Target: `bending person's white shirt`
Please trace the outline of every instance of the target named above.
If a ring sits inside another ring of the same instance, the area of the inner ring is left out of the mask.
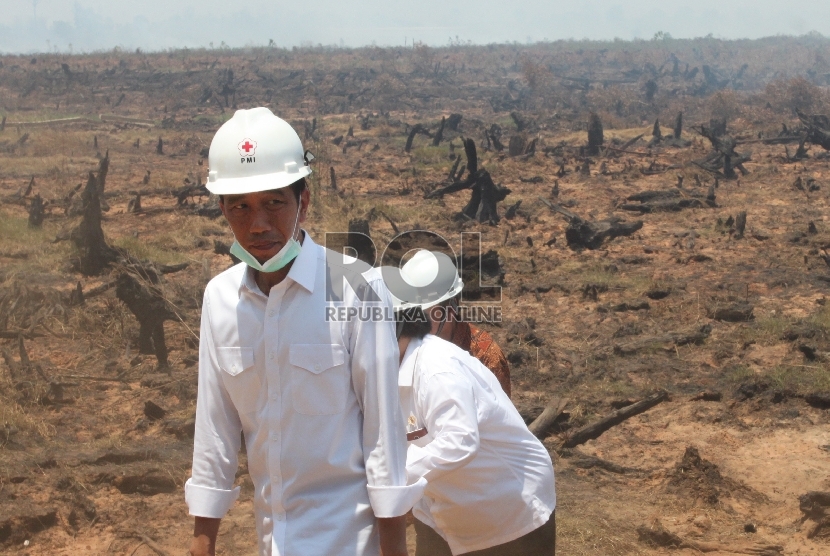
[[[341,276],[329,268],[325,250],[305,234],[301,250],[286,278],[265,295],[259,289],[249,268],[241,263],[214,278],[205,290],[200,340],[199,381],[192,475],[184,490],[191,516],[223,518],[236,499],[240,488],[234,486],[242,431],[245,436],[249,472],[254,485],[254,504],[260,554],[278,556],[377,556],[380,552],[375,518],[402,516],[420,495],[422,485],[406,486],[405,460],[406,448],[397,390],[398,350],[393,326],[390,322],[326,321],[326,274]],[[380,276],[371,272],[363,275],[385,305],[392,304]],[[356,308],[362,303],[354,290],[345,287],[343,304]]]
[[[400,396],[408,433],[415,437],[425,434],[409,443],[407,462],[408,483],[412,484],[422,479],[428,480],[424,496],[413,508],[414,516],[437,531],[446,540],[455,555],[508,543],[547,523],[556,506],[554,473],[550,457],[543,445],[533,436],[491,372],[467,352],[433,335],[427,335],[422,339],[412,338],[402,360],[399,376]]]

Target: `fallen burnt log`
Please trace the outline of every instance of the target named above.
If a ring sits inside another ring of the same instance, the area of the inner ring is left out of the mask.
[[[698,345],[703,343],[711,334],[712,326],[708,324],[688,331],[675,332],[662,335],[643,338],[624,344],[618,344],[614,346],[613,350],[616,355],[623,356],[634,355],[643,350],[649,350],[654,348],[655,346],[664,345],[669,349],[679,346],[693,344]]]
[[[638,212],[642,214],[656,212],[676,212],[689,208],[701,208],[716,207],[714,194],[705,196],[699,193],[686,191],[679,188],[668,190],[645,191],[628,197],[628,201],[635,201],[639,204],[627,203],[619,206],[619,209],[634,212]]]
[[[555,423],[564,410],[565,407],[568,402],[568,398],[563,398],[555,397],[546,407],[543,411],[528,427],[531,433],[539,439],[544,439],[548,434]]]
[[[616,218],[598,221],[588,221],[558,205],[552,204],[542,197],[538,198],[552,210],[564,216],[568,222],[568,226],[565,232],[566,241],[571,249],[598,249],[604,242],[612,240],[617,237],[630,235],[641,229],[644,221],[637,221],[628,223]]]
[[[473,139],[465,139],[464,144],[467,161],[467,177],[463,180],[459,180],[457,176],[452,176],[453,182],[446,186],[425,194],[425,199],[439,198],[445,195],[467,189],[471,189],[471,199],[461,212],[462,216],[482,222],[497,224],[500,219],[497,209],[498,202],[503,201],[510,192],[508,188],[495,184],[490,175],[486,170],[478,168],[476,147]]]
[[[177,205],[182,206],[187,205],[189,201],[195,203],[194,197],[199,197],[200,202],[203,197],[209,197],[210,193],[207,189],[205,185],[201,184],[201,179],[197,177],[197,182],[195,185],[190,183],[189,179],[185,179],[185,187],[175,191],[171,194],[177,199]]]
[[[679,199],[675,201],[658,201],[650,203],[632,204],[625,204],[618,207],[622,210],[637,212],[641,214],[656,212],[678,212],[684,209],[691,208],[706,208],[708,205],[705,200],[693,198]]]
[[[806,127],[806,133],[804,137],[812,144],[821,146],[825,150],[830,150],[830,118],[823,115],[813,115],[809,116],[797,109],[796,111],[799,118]]]
[[[565,448],[572,448],[585,443],[589,440],[595,439],[614,426],[632,417],[642,413],[668,399],[668,393],[664,391],[660,391],[635,403],[622,408],[614,412],[597,422],[586,426],[569,435],[562,446]]]

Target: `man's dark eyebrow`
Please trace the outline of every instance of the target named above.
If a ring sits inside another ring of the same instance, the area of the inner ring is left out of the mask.
[[[263,193],[271,194],[281,199],[285,199],[291,191],[290,187],[264,191]],[[231,204],[237,202],[245,198],[246,194],[227,194],[223,195],[225,204]]]

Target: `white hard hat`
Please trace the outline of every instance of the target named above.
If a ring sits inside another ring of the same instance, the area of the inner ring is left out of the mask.
[[[266,106],[251,109],[236,111],[232,118],[222,125],[216,133],[211,143],[209,153],[209,171],[206,186],[212,194],[225,195],[250,193],[287,187],[312,173],[305,159],[303,147],[300,138],[290,124],[277,117]]]
[[[395,267],[381,267],[381,272],[392,297],[394,310],[398,311],[416,307],[426,310],[458,295],[463,290],[463,282],[460,277],[451,258],[443,253],[424,249],[419,251],[399,269]],[[399,293],[403,298],[397,297]]]

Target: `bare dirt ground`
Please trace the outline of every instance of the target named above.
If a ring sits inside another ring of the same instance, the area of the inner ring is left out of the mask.
[[[565,410],[547,439],[557,472],[559,548],[564,555],[683,554],[826,554],[830,549],[821,511],[805,513],[798,498],[810,491],[830,491],[830,307],[826,305],[830,276],[825,250],[830,246],[830,159],[821,147],[808,145],[808,156],[793,161],[799,141],[772,145],[761,141],[802,132],[795,108],[810,114],[827,113],[830,42],[808,39],[730,43],[711,40],[647,43],[341,50],[182,51],[148,55],[117,52],[83,56],[0,57],[0,258],[0,552],[11,554],[184,554],[191,530],[181,487],[189,475],[201,294],[208,279],[232,263],[214,244],[233,239],[221,218],[211,218],[212,199],[192,195],[177,203],[176,192],[205,180],[205,146],[234,108],[266,105],[293,123],[316,157],[309,233],[320,242],[326,232],[346,231],[351,219],[368,219],[377,246],[384,246],[398,230],[425,229],[441,233],[457,249],[462,232],[481,232],[483,249],[499,252],[503,322],[487,325],[511,360],[515,404],[529,422],[555,397],[567,398]],[[106,153],[110,161],[102,225],[107,243],[157,266],[187,263],[187,269],[164,275],[157,286],[176,317],[164,324],[169,356],[167,368],[139,349],[137,321],[108,285],[129,268],[116,262],[94,277],[72,269],[81,187]],[[705,199],[716,177],[696,164],[712,153],[711,144],[692,128],[713,118],[725,118],[738,153],[751,155],[736,179],[719,179],[714,202],[676,211],[638,213],[621,209],[636,192],[677,190],[683,199]],[[428,200],[424,195],[446,184],[456,158],[466,164],[462,137],[476,141],[480,166],[510,192],[498,206],[501,220],[495,225],[457,216],[471,196],[467,190]],[[566,240],[567,221],[540,199],[593,221],[614,217],[644,223],[640,230],[592,249],[571,249]],[[238,475],[243,495],[221,526],[219,554],[255,554],[252,489],[243,458]],[[561,447],[576,430],[662,388],[670,399],[575,448]],[[586,157],[586,127],[591,111],[601,116],[607,149]],[[683,143],[649,143],[656,117],[667,137],[679,111],[684,113]],[[28,211],[35,194],[48,202],[42,228],[28,227]],[[432,146],[442,118],[455,113],[463,119]],[[433,136],[417,135],[406,153],[407,134],[419,123]],[[536,148],[508,154],[513,139]],[[743,236],[732,221],[746,211]],[[32,123],[76,116],[82,121]],[[87,294],[81,303],[73,293],[79,285]],[[129,210],[139,192],[142,211]]]

